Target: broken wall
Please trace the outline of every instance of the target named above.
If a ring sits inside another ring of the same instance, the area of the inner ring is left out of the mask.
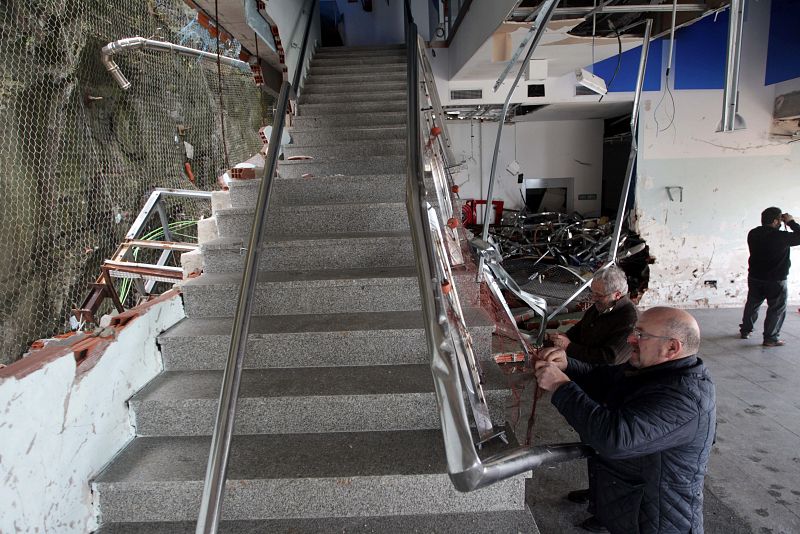
[[[3,414],[0,426],[0,481],[0,532],[84,534],[97,528],[97,520],[89,481],[135,436],[126,401],[161,371],[162,363],[155,337],[184,317],[180,294],[153,304],[121,328],[107,328],[97,340],[99,346],[108,343],[101,353],[92,355],[93,368],[85,362],[79,367],[73,352],[66,350],[55,357],[45,357],[44,351],[52,351],[58,347],[46,346],[42,354],[33,355],[0,371],[0,408]],[[26,367],[34,357],[41,361],[36,368]]]
[[[0,364],[12,361],[25,351],[31,341],[69,330],[70,309],[81,304],[104,259],[112,254],[154,187],[211,189],[222,169],[251,157],[262,146],[257,134],[267,103],[251,77],[223,65],[221,89],[216,66],[166,53],[138,51],[116,55],[115,60],[133,85],[128,92],[119,89],[100,61],[100,48],[113,40],[139,35],[214,50],[215,42],[195,19],[196,14],[180,0],[132,0],[123,4],[106,0],[6,0],[0,3],[0,156],[2,195],[0,206]],[[171,217],[178,220],[195,220],[209,207],[179,200],[170,205]],[[191,164],[198,183],[191,184],[184,170],[185,152],[183,140],[195,147]],[[222,45],[229,55],[239,54],[233,42]]]
[[[690,307],[701,306],[741,306],[745,300],[748,252],[746,238],[748,230],[760,224],[760,211],[774,204],[800,218],[800,143],[790,143],[785,139],[770,139],[769,132],[775,97],[793,84],[764,85],[769,25],[770,2],[749,2],[744,28],[741,65],[739,109],[747,124],[747,129],[725,133],[716,133],[722,111],[722,90],[674,90],[674,121],[670,126],[661,93],[644,93],[641,119],[640,144],[636,205],[639,228],[657,261],[651,268],[650,289],[643,298],[643,305],[665,304]],[[796,265],[789,275],[790,302],[800,303],[800,256],[796,250],[791,253]],[[666,93],[666,109],[670,109],[670,95]],[[667,187],[671,187],[673,201],[669,197]]]

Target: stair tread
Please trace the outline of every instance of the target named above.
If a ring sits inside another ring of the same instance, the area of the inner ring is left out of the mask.
[[[419,394],[434,394],[430,364],[397,364],[388,365],[337,367],[315,367],[255,369],[246,369],[242,371],[239,399],[261,399],[291,397],[296,398],[303,397],[308,398],[342,396],[373,396]],[[164,371],[132,398],[131,402],[218,400],[222,380],[223,370]],[[484,367],[485,378],[484,391],[508,389],[507,382],[496,364],[488,362]]]
[[[400,231],[394,232],[387,231],[381,232],[339,233],[335,234],[321,233],[311,233],[302,235],[284,234],[264,234],[264,245],[275,244],[292,243],[296,242],[305,244],[320,243],[334,243],[351,240],[374,240],[398,238],[411,238],[410,231]],[[246,240],[239,237],[221,237],[202,243],[203,250],[228,249],[234,247],[241,247]]]
[[[334,202],[323,204],[311,204],[276,206],[270,208],[270,213],[282,211],[289,211],[296,212],[299,208],[304,208],[340,210],[344,207],[350,206],[354,209],[359,207],[370,206],[378,207],[383,206],[389,206],[406,205],[403,201],[398,200],[397,202],[369,202],[371,201],[339,203]],[[254,214],[256,208],[249,206],[243,207],[233,207],[216,210],[215,214],[224,216],[231,215]],[[360,234],[355,232],[348,232],[352,235]],[[363,232],[362,235],[371,232]]]
[[[424,329],[422,314],[418,311],[393,311],[391,312],[365,312],[326,314],[301,314],[293,315],[253,316],[250,323],[249,338],[273,334],[293,333],[374,331]],[[161,335],[159,339],[168,338],[184,338],[190,336],[230,336],[233,325],[233,317],[220,317],[218,318],[186,318]],[[494,324],[482,308],[464,308],[464,313],[467,324],[471,327],[493,327]]]
[[[444,532],[514,534],[522,532],[535,534],[539,532],[530,511],[526,510],[507,510],[492,512],[421,514],[397,516],[383,516],[300,518],[256,520],[220,521],[219,534],[262,534],[266,532],[290,532],[308,534],[327,534],[333,532],[345,534],[426,534],[433,532]],[[102,525],[96,534],[195,534],[196,522],[162,522],[164,523],[149,522]]]
[[[227,475],[228,484],[241,480],[272,480],[437,475],[446,476],[447,470],[443,440],[439,428],[401,431],[238,435],[233,436]],[[95,480],[95,484],[126,483],[138,485],[152,483],[203,481],[210,448],[210,436],[189,436],[185,437],[136,437]],[[488,457],[505,447],[501,444],[493,442],[481,450],[480,455]]]
[[[295,282],[305,284],[313,282],[336,281],[346,281],[355,284],[361,283],[365,280],[406,278],[417,276],[416,267],[391,267],[319,270],[271,271],[258,271],[257,278],[257,284],[274,283],[291,283]],[[241,282],[242,273],[205,273],[199,277],[182,282],[183,288],[192,287],[231,285],[238,288]]]

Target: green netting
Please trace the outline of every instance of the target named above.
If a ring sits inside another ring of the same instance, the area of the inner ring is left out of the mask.
[[[194,147],[193,167],[198,189],[215,189],[217,176],[227,167],[222,140],[219,94],[221,90],[229,166],[249,158],[262,146],[257,134],[271,104],[249,76],[223,65],[221,89],[215,64],[158,52],[136,51],[113,57],[133,86],[126,93],[117,86],[100,61],[100,50],[107,42],[139,35],[215,51],[216,41],[194,21],[196,14],[180,0],[132,0],[120,3],[107,0],[3,0],[0,4],[0,160],[3,196],[0,202],[0,318],[2,325],[0,362],[12,361],[25,351],[30,341],[68,330],[70,310],[81,303],[103,260],[112,254],[154,187],[194,188],[184,173],[184,139]],[[170,203],[173,220],[193,220],[209,210],[208,203],[189,201]],[[235,41],[224,45],[226,55],[237,56],[240,46]],[[186,134],[179,137],[179,125]]]

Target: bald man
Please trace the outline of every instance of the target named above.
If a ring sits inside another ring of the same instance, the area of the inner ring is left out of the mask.
[[[703,533],[703,481],[714,436],[716,419],[714,384],[701,359],[697,357],[700,341],[699,328],[694,318],[683,310],[659,307],[642,313],[628,341],[632,348],[630,362],[619,366],[591,366],[566,356],[565,351],[553,350],[541,353],[546,360],[536,362],[536,377],[541,388],[553,392],[552,402],[586,443],[595,449],[598,454],[589,460],[591,502],[590,511],[596,516],[581,525],[588,530],[598,532],[610,531],[615,534]]]

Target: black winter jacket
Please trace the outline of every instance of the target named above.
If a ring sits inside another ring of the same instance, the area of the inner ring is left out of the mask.
[[[633,330],[637,320],[637,311],[631,300],[627,297],[623,297],[615,303],[611,310],[601,314],[594,305],[586,310],[581,320],[565,333],[570,342],[565,352],[568,356],[587,363],[598,364],[617,365],[627,362],[631,354],[631,347],[627,342],[627,338]]]
[[[790,247],[800,245],[800,226],[796,221],[791,221],[787,224],[793,232],[785,232],[767,225],[762,225],[751,230],[748,234],[747,240],[750,252],[748,276],[757,280],[766,281],[786,281],[791,264],[790,257]]]
[[[613,534],[703,533],[703,483],[716,426],[715,387],[702,361],[696,355],[639,370],[629,365],[613,366],[591,366],[570,358],[567,373],[573,381],[559,387],[551,401],[586,443],[595,449],[598,455],[589,461],[590,487],[597,517]]]

